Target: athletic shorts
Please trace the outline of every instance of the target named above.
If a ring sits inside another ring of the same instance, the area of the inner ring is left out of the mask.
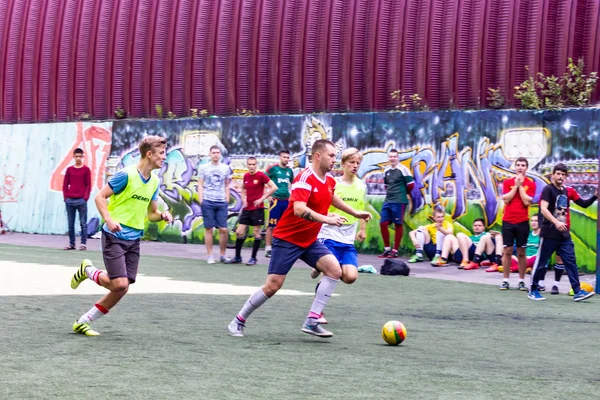
[[[225,202],[217,202],[208,200],[204,200],[201,205],[202,215],[205,229],[208,229],[216,227],[219,228],[227,228],[227,220],[228,204]]]
[[[298,259],[302,260],[311,267],[315,269],[319,259],[331,253],[324,244],[317,240],[309,246],[305,248],[278,238],[273,238],[272,245],[272,251],[268,270],[268,274],[286,275]]]
[[[269,210],[269,227],[275,227],[285,211],[288,208],[289,202],[287,199],[275,199],[275,198],[271,200]]]
[[[398,203],[384,202],[381,210],[380,217],[380,223],[387,222],[392,222],[395,224],[402,224],[403,222],[406,204],[402,203]]]
[[[435,244],[430,241],[430,242],[425,244],[423,250],[426,256],[431,260],[435,257],[436,249],[436,244]]]
[[[258,208],[260,209],[248,210],[243,210],[239,218],[238,223],[243,225],[252,226],[262,226],[264,223],[264,208]]]
[[[126,240],[120,239],[103,230],[101,239],[102,249],[102,253],[105,266],[108,275],[110,279],[127,277],[131,285],[136,281],[140,255],[140,239],[132,240]]]
[[[354,245],[352,244],[341,243],[330,239],[326,239],[321,241],[336,258],[342,266],[345,265],[351,265],[358,268],[358,257],[356,249]]]
[[[463,262],[463,257],[462,253],[460,249],[456,249],[458,250],[453,254],[453,258],[454,262],[459,263]],[[468,260],[471,261],[474,259],[476,249],[476,245],[474,243],[469,247],[468,254]]]
[[[509,247],[514,245],[515,243],[517,247],[526,247],[527,241],[529,234],[530,229],[529,222],[525,221],[518,224],[513,224],[503,221],[502,228],[502,235],[504,247]]]

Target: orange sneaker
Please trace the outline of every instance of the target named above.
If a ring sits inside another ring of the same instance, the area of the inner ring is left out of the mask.
[[[494,263],[493,263],[484,271],[489,272],[498,272],[499,267],[498,264]]]
[[[462,261],[458,267],[458,269],[463,269],[470,264],[469,263],[468,261]]]
[[[478,264],[474,262],[470,262],[470,263],[462,269],[466,270],[470,270],[479,269],[479,264]]]
[[[435,260],[431,262],[431,265],[435,267],[444,267],[448,265],[448,261],[443,259],[440,257]]]

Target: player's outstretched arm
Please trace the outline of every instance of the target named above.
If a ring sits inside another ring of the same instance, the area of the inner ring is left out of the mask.
[[[332,205],[336,208],[353,216],[357,218],[363,219],[368,221],[372,217],[370,213],[366,211],[355,210],[355,209],[351,207],[342,200],[338,195],[334,193],[332,201]]]
[[[168,223],[172,223],[172,217],[169,211],[159,212],[158,209],[158,201],[151,201],[148,207],[148,220],[151,222],[167,221]]]
[[[98,210],[101,216],[106,223],[109,230],[114,233],[122,230],[122,228],[118,222],[113,221],[108,210],[107,199],[114,194],[113,190],[110,185],[106,184],[97,194],[95,197],[95,203]]]

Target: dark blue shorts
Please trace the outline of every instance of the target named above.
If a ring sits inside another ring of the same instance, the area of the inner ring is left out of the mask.
[[[453,258],[456,263],[460,263],[463,261],[463,257],[462,253],[460,249],[459,249],[453,254]],[[476,245],[472,244],[469,249],[468,252],[468,260],[471,261],[474,259],[476,249]]]
[[[290,201],[282,199],[277,199],[273,198],[270,204],[269,211],[269,227],[275,227],[285,211],[288,207]]]
[[[429,243],[424,244],[424,246],[423,250],[426,256],[431,260],[435,257],[436,249],[436,244],[430,241]]]
[[[202,216],[205,229],[208,229],[216,227],[219,228],[227,228],[227,220],[228,204],[225,202],[217,202],[208,200],[204,200],[201,205]]]
[[[380,223],[385,222],[392,222],[395,224],[402,224],[403,222],[406,204],[400,203],[396,203],[384,202],[381,210],[380,217]]]
[[[330,239],[326,239],[322,242],[336,258],[342,266],[345,265],[351,265],[358,268],[358,258],[356,249],[354,245],[352,244],[341,243]]]
[[[319,259],[331,253],[325,245],[319,241],[316,241],[306,248],[301,247],[295,244],[277,238],[273,238],[272,245],[272,251],[268,270],[268,274],[286,275],[298,259],[302,260],[311,267],[315,268]]]

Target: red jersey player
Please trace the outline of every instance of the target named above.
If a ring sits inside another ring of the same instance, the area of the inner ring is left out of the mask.
[[[323,223],[338,226],[345,222],[345,218],[334,214],[328,216],[328,210],[331,205],[357,218],[368,220],[371,216],[370,212],[356,210],[349,206],[334,192],[336,181],[328,173],[334,168],[336,149],[334,144],[328,140],[317,140],[312,147],[312,161],[311,166],[302,171],[293,181],[289,205],[275,229],[272,251],[266,283],[248,299],[238,314],[227,327],[231,336],[243,337],[246,320],[252,312],[262,305],[281,288],[289,271],[298,258],[325,274],[318,288],[308,316],[301,329],[305,333],[321,337],[330,337],[334,335],[320,326],[318,321],[341,276],[341,269],[339,263],[326,246],[317,240],[317,236]]]

